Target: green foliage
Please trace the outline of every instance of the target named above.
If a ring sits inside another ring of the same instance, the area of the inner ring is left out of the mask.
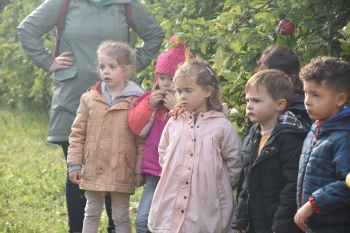
[[[245,121],[245,108],[244,91],[246,82],[252,74],[256,63],[264,49],[271,44],[279,44],[295,50],[299,56],[302,65],[307,64],[314,56],[335,56],[350,60],[349,53],[350,47],[349,36],[350,26],[345,27],[350,20],[350,1],[306,0],[274,0],[264,1],[252,0],[248,1],[238,0],[215,1],[197,0],[188,0],[184,2],[184,6],[179,6],[177,1],[160,0],[151,5],[145,5],[157,18],[166,32],[165,46],[172,47],[167,42],[173,34],[180,33],[180,40],[186,40],[188,48],[195,54],[207,59],[217,71],[221,83],[222,97],[231,110],[230,119],[243,136]],[[296,26],[295,32],[289,36],[279,35],[276,27],[282,18],[290,19]],[[151,74],[154,67],[150,67],[137,76],[148,86],[150,77],[144,74]]]
[[[260,56],[263,49],[272,44],[279,44],[295,50],[299,56],[303,66],[315,56],[335,56],[350,60],[350,25],[350,2],[345,0],[271,0],[267,1],[255,0],[186,0],[182,1],[166,0],[153,0],[149,1],[141,0],[144,5],[156,18],[166,32],[166,38],[163,43],[163,48],[169,48],[175,45],[167,43],[172,35],[176,33],[180,33],[180,40],[186,40],[188,48],[195,54],[207,59],[217,71],[220,78],[223,98],[231,110],[231,120],[239,130],[243,129],[245,112],[244,89],[246,81],[252,74],[257,60]],[[15,30],[20,21],[42,2],[38,0],[33,1],[25,0],[9,0],[9,4],[5,8],[1,16],[0,27],[0,103],[6,103],[12,106],[36,108],[45,110],[49,107],[52,92],[49,74],[39,69],[25,56],[20,47]],[[156,58],[149,67],[137,74],[137,79],[147,90],[153,83]],[[276,27],[282,18],[290,19],[296,26],[295,32],[289,36],[283,36],[278,34]],[[50,33],[42,39],[46,46],[52,51],[54,47],[54,33]],[[140,41],[133,32],[131,36],[133,45],[141,45]]]
[[[0,225],[0,233],[37,232],[60,232],[64,233],[68,231],[67,222],[68,221],[65,200],[65,190],[66,168],[64,156],[60,147],[46,142],[47,131],[48,127],[48,118],[45,114],[39,113],[31,113],[19,111],[4,111],[3,108],[0,112]],[[142,194],[142,188],[138,188],[136,192],[131,198],[130,206],[137,208]],[[106,228],[108,220],[104,210],[101,221],[99,232],[107,232]],[[132,213],[131,217],[133,232],[135,232],[133,222],[137,214]]]
[[[16,28],[23,19],[28,15],[39,5],[44,1],[41,0],[9,0],[0,17],[0,97],[0,104],[7,104],[12,107],[18,107],[22,109],[38,109],[45,112],[49,107],[51,103],[52,88],[51,84],[52,80],[49,73],[35,66],[33,62],[25,55],[18,40]],[[54,42],[55,40],[54,31],[53,31],[43,37],[42,40],[47,48],[48,48],[52,51],[55,45]]]

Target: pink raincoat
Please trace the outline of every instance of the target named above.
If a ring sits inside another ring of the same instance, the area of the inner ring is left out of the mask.
[[[162,175],[154,195],[149,217],[148,226],[152,233],[175,233],[179,232],[188,233],[215,233],[233,232],[230,226],[234,216],[235,204],[233,196],[233,190],[238,182],[242,166],[241,153],[241,141],[235,129],[227,117],[227,109],[224,104],[223,112],[211,111],[199,114],[195,125],[193,112],[183,112],[176,121],[172,117],[164,129],[159,146],[160,164],[163,168]]]

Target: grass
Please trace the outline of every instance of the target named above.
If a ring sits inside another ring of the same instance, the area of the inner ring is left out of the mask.
[[[48,121],[49,117],[43,114],[4,110],[0,110],[0,115],[0,229],[0,233],[15,233],[19,232],[23,233],[40,232],[68,232],[67,219],[67,212],[65,202],[65,174],[66,166],[64,157],[60,147],[46,142],[49,122]],[[142,188],[139,188],[131,198],[130,207],[137,207],[142,193]],[[99,231],[105,233],[107,224],[107,217],[104,210],[101,220]],[[133,232],[136,232],[133,223],[136,213],[130,213]]]

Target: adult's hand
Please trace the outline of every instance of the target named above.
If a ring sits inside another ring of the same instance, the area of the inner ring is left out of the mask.
[[[151,107],[156,108],[158,104],[158,102],[164,100],[164,97],[166,93],[164,90],[158,89],[160,90],[156,90],[151,93],[150,98],[148,102],[148,103]]]
[[[54,61],[51,65],[49,69],[50,72],[56,72],[57,70],[71,68],[69,67],[73,66],[75,61],[74,58],[70,57],[73,53],[70,51],[66,52],[64,52],[57,57],[56,57]]]

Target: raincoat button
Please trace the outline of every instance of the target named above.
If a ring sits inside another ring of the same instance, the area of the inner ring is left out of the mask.
[[[184,199],[187,199],[187,196],[184,196]]]
[[[271,147],[271,150],[274,150],[274,147]]]
[[[192,116],[190,116],[190,119],[192,119]]]
[[[266,151],[265,150],[265,154],[268,154],[270,152]]]
[[[199,128],[199,126],[196,127]]]
[[[191,167],[189,167],[188,170],[191,170]]]
[[[186,185],[190,184],[188,183],[190,182],[186,181]]]
[[[181,213],[184,213],[184,210],[181,210]]]
[[[203,113],[202,115],[201,113],[201,117],[204,117]]]
[[[193,153],[191,153],[190,156],[193,156]]]
[[[191,126],[191,129],[193,129],[193,126]]]

